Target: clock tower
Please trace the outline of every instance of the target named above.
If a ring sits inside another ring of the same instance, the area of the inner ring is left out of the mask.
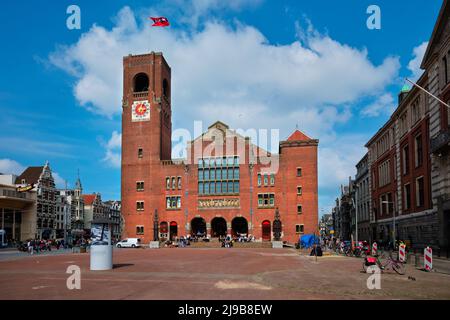
[[[152,201],[152,183],[158,179],[161,160],[171,160],[171,154],[171,70],[161,53],[152,52],[148,54],[126,56],[123,60],[123,90],[122,113],[122,139],[121,188],[122,212],[125,222],[123,238],[135,236],[137,228],[153,222],[153,209],[149,205]]]

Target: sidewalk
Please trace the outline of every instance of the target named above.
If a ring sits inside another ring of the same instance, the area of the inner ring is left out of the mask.
[[[450,275],[450,260],[445,258],[440,258],[436,256],[433,255],[432,265],[433,271]],[[410,254],[409,257],[408,262],[407,260],[408,265],[416,266],[420,269],[424,268],[424,261],[423,254]],[[418,262],[416,265],[416,255],[418,258]]]

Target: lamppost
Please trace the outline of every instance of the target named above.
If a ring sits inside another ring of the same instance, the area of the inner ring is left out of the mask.
[[[396,226],[395,222],[396,218],[395,212],[395,208],[393,208],[393,232],[392,236],[393,240],[393,246],[395,250],[396,236]],[[383,201],[380,203],[385,204],[394,204],[394,202],[388,201]]]
[[[358,187],[356,184],[355,189],[355,198],[352,197],[352,202],[353,206],[355,209],[355,241],[357,245],[358,243],[358,206],[357,202],[358,198]]]
[[[189,168],[187,164],[186,164],[184,168],[186,179],[184,184],[185,186],[185,207],[184,211],[185,217],[185,227],[186,237],[189,233],[188,226],[188,211],[187,207],[188,199],[188,186]]]
[[[154,238],[153,240],[155,241],[159,241],[158,226],[159,223],[158,218],[158,214],[157,209],[155,209],[154,216]]]
[[[274,220],[273,223],[273,229],[274,237],[273,235],[274,241],[279,241],[281,240],[282,226],[278,207],[276,207]]]
[[[254,164],[250,161],[249,165],[250,173],[250,219],[251,229],[251,233],[254,237],[253,214],[253,170]]]

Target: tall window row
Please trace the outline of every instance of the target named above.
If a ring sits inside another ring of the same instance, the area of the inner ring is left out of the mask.
[[[198,191],[199,195],[233,194],[238,194],[240,191],[240,178],[239,157],[235,156],[233,157],[207,158],[199,159],[198,166]]]
[[[166,177],[166,190],[181,190],[182,186],[181,179],[181,177]]]
[[[268,186],[273,186],[275,183],[275,174],[267,174],[258,173],[257,178],[257,183],[258,187],[263,186],[261,185]]]

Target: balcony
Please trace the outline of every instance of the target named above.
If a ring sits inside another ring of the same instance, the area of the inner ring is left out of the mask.
[[[431,139],[430,146],[431,153],[439,153],[441,152],[449,149],[450,139],[450,127],[445,130],[440,132],[436,137]]]
[[[139,92],[134,92],[133,95],[134,98],[141,98],[148,97],[149,92],[147,91],[143,91]]]

